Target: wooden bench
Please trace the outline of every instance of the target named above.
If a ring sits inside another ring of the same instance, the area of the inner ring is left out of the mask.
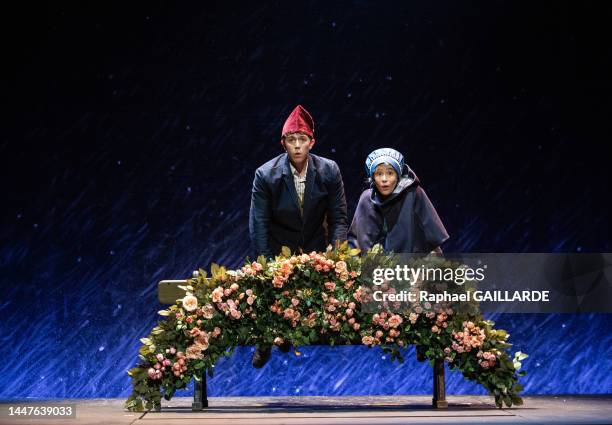
[[[434,408],[447,408],[448,404],[446,400],[445,383],[445,372],[443,360],[436,360],[433,369],[433,394],[432,403]],[[161,304],[173,304],[179,299],[185,297],[185,291],[178,286],[187,286],[187,280],[163,280],[158,283],[158,299]],[[196,412],[208,407],[206,375],[206,370],[203,370],[199,381],[194,380],[194,399],[192,405],[192,410]]]

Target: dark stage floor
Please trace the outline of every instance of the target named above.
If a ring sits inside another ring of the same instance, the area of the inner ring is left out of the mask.
[[[162,404],[163,412],[139,413],[126,412],[122,407],[123,399],[82,399],[68,401],[77,405],[77,419],[44,420],[10,419],[7,415],[8,407],[18,403],[5,401],[0,406],[2,424],[50,423],[85,424],[107,424],[112,423],[141,425],[222,424],[400,424],[410,423],[427,424],[484,423],[507,424],[612,424],[612,395],[600,396],[544,396],[526,397],[524,406],[508,409],[496,409],[490,397],[480,396],[452,396],[448,398],[450,408],[442,410],[431,409],[429,396],[314,397],[237,397],[209,398],[210,409],[200,412],[191,412],[191,398],[177,398]]]

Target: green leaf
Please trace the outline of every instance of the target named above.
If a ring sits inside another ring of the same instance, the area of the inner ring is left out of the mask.
[[[140,367],[135,367],[128,370],[128,375],[132,377],[142,376],[144,373],[144,369]]]
[[[515,360],[521,361],[529,357],[527,354],[523,353],[520,351],[519,351],[515,353]]]
[[[495,395],[495,403],[498,408],[502,408],[503,406],[502,401],[502,397],[499,395]]]
[[[216,263],[212,263],[211,266],[211,273],[213,278],[217,278],[219,276],[220,272],[220,267]]]
[[[507,405],[505,406],[511,407],[512,405],[512,400],[510,396],[504,396],[503,398],[503,402]]]

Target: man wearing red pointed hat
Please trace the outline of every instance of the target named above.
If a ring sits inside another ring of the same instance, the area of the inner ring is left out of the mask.
[[[334,161],[309,153],[315,143],[314,132],[314,122],[309,112],[299,104],[290,114],[283,127],[281,137],[281,144],[285,152],[262,165],[256,171],[253,183],[249,223],[250,236],[256,255],[262,254],[269,257],[278,254],[283,246],[287,246],[294,252],[324,251],[329,244],[333,244],[337,241],[344,242],[347,238],[347,208],[342,177],[338,166]],[[256,351],[253,361],[254,367],[263,367],[269,356],[269,349]]]

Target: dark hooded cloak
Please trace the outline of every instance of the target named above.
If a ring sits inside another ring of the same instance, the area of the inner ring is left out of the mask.
[[[405,166],[406,170],[392,193],[384,199],[380,197],[373,183],[371,188],[364,191],[360,197],[353,220],[348,233],[349,246],[366,251],[379,242],[386,251],[392,251],[398,253],[428,253],[440,246],[449,236],[434,207],[425,192],[420,186],[418,179],[409,167]]]

